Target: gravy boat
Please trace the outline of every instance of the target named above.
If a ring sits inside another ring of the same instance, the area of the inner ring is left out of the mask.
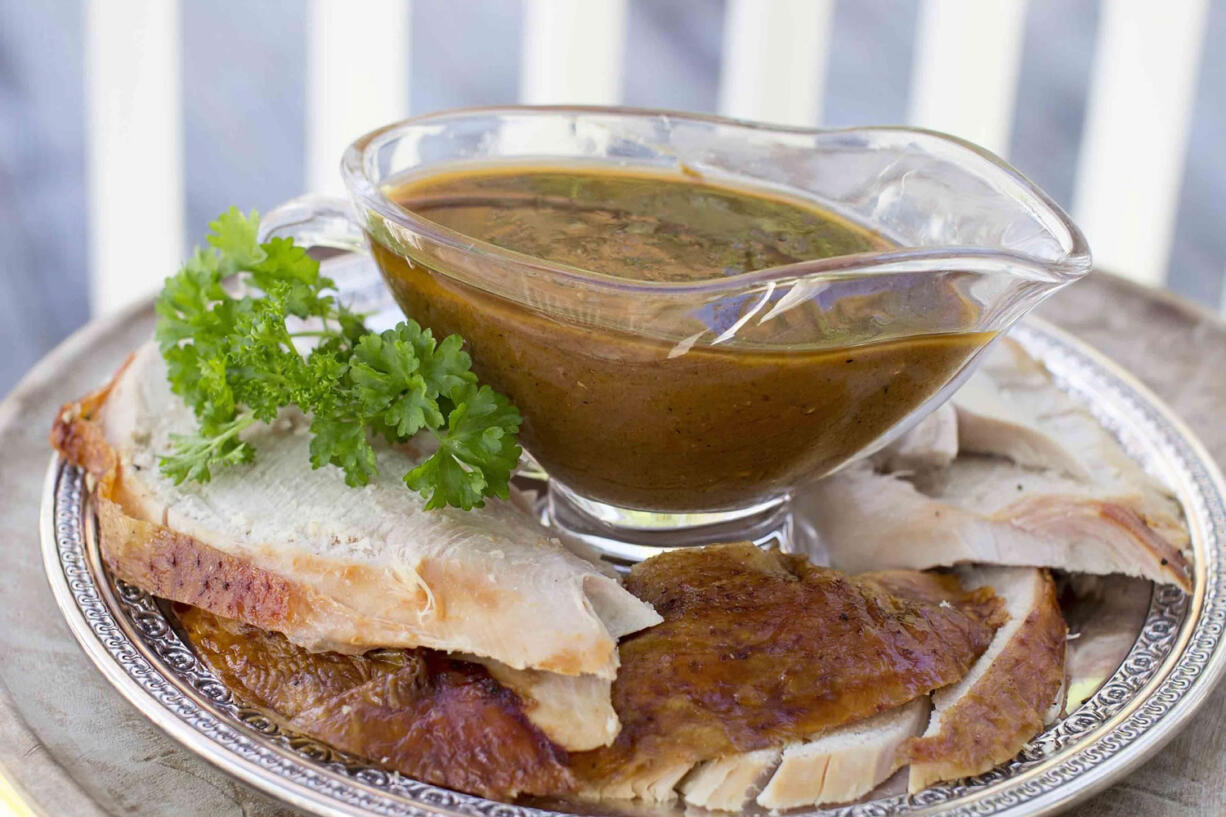
[[[359,138],[344,154],[341,170],[353,204],[315,197],[296,200],[268,215],[264,230],[312,244],[372,253],[404,313],[443,336],[456,332],[465,337],[480,379],[508,395],[524,415],[520,442],[550,480],[540,514],[566,538],[581,540],[619,561],[638,561],[663,547],[746,539],[792,548],[810,546],[788,503],[798,486],[885,446],[945,401],[969,374],[991,341],[1050,295],[1090,271],[1090,255],[1082,233],[1047,195],[999,158],[966,141],[934,132],[894,126],[826,130],[779,127],[678,112],[592,107],[507,107],[440,112],[390,125]],[[457,233],[400,206],[388,193],[414,178],[491,164],[630,169],[670,172],[811,202],[888,239],[890,248],[683,283],[628,280],[531,257]]]

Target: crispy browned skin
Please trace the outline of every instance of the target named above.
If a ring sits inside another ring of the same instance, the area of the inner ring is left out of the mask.
[[[517,695],[498,684],[481,665],[451,659],[433,650],[388,650],[360,656],[308,652],[280,636],[193,608],[180,615],[181,624],[199,654],[243,701],[279,713],[297,731],[420,780],[489,797],[509,799],[521,794],[565,794],[575,786],[564,753],[524,717]]]
[[[970,618],[967,626],[977,627],[983,622],[989,622],[993,631],[1008,619],[1003,600],[988,590],[964,591],[955,575],[901,569],[868,572],[856,575],[855,580],[918,605],[917,612],[922,615],[931,612],[930,607],[945,609],[941,603],[954,604]],[[941,616],[941,621],[948,625],[957,626],[960,619]]]
[[[571,756],[583,780],[604,782],[633,777],[665,764],[700,760],[767,747],[876,714],[958,680],[989,644],[1002,615],[1000,601],[989,591],[962,592],[954,578],[901,572],[856,578],[814,565],[805,559],[738,544],[676,551],[651,558],[632,569],[626,586],[665,617],[663,623],[623,641],[620,652],[622,665],[613,688],[613,702],[624,726],[612,747]]]
[[[130,355],[105,386],[77,401],[70,402],[62,406],[53,424],[49,437],[52,447],[67,459],[97,477],[113,473],[117,466],[118,458],[106,439],[100,426],[94,421],[97,413],[106,400],[112,389],[133,359]]]
[[[1045,714],[1063,683],[1067,628],[1059,606],[1055,584],[1044,570],[1042,596],[1017,632],[978,682],[941,716],[941,729],[937,734],[912,740],[908,752],[914,778],[917,773],[924,787],[940,780],[951,780],[982,773],[1014,757],[1022,746],[1042,730]]]
[[[64,404],[56,418],[49,437],[52,447],[70,462],[86,470],[97,481],[92,496],[98,510],[103,556],[108,568],[127,581],[163,598],[212,609],[222,615],[258,623],[274,630],[293,614],[292,606],[304,606],[305,599],[296,599],[288,582],[164,526],[131,516],[125,507],[122,468],[119,457],[108,442],[96,416],[132,359],[128,358],[106,386],[77,401]]]
[[[228,688],[246,703],[274,711],[290,719],[323,701],[344,693],[375,678],[392,674],[407,666],[411,653],[401,650],[385,650],[355,656],[328,652],[312,653],[291,643],[281,635],[216,615],[200,608],[176,604],[181,625],[199,654],[221,678]]]

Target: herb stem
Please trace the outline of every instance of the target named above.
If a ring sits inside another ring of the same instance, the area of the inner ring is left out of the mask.
[[[214,450],[220,447],[229,440],[235,437],[244,430],[255,422],[256,418],[252,412],[246,411],[237,416],[223,427],[224,430],[217,436],[210,438],[210,448]]]

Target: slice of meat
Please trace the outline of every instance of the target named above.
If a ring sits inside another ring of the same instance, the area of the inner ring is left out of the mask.
[[[483,665],[499,683],[517,694],[527,717],[555,743],[571,751],[586,751],[606,745],[614,739],[621,725],[611,702],[611,681],[590,675],[568,676],[536,670],[517,670],[490,659],[463,655],[455,656]]]
[[[928,698],[924,697],[866,720],[849,724],[807,741],[790,744],[784,751],[778,767],[756,799],[759,805],[773,810],[854,801],[869,793],[907,762],[902,750],[906,743],[923,730],[928,721],[930,706]]]
[[[959,457],[946,468],[922,470],[908,477],[859,463],[817,483],[797,501],[808,509],[832,565],[854,572],[886,567],[923,568],[961,563],[980,563],[1057,568],[1100,575],[1115,573],[1191,588],[1191,568],[1183,551],[1190,537],[1173,495],[1134,461],[1115,438],[1081,405],[1057,387],[1048,371],[1015,342],[1006,337],[994,346],[977,372],[953,398],[957,416]]]
[[[1064,681],[1066,626],[1060,611],[1055,585],[1047,571],[1025,568],[987,567],[960,570],[968,587],[991,587],[1004,599],[1011,618],[996,634],[991,645],[962,680],[933,694],[935,711],[927,733],[910,744],[906,752],[910,762],[910,790],[918,791],[939,781],[956,779],[984,772],[1015,756],[1044,727],[1045,717]]]
[[[1096,485],[1103,494],[1118,497],[1175,546],[1181,547],[1188,542],[1180,508],[1170,491],[1144,470],[1090,412],[1057,387],[1050,374],[1017,343],[1006,337],[998,344],[965,389],[955,395],[961,447],[964,451],[1004,457],[1026,467],[1051,470],[1080,482]]]
[[[193,607],[180,615],[180,622],[199,655],[243,701],[281,715],[297,731],[422,781],[489,797],[508,799],[524,794],[557,795],[570,791],[574,785],[565,754],[525,717],[521,698],[498,682],[479,664],[455,660],[433,650],[382,650],[363,656],[308,652],[279,635],[218,617]]]
[[[1180,507],[1170,491],[1141,467],[1106,428],[1083,406],[1058,387],[1045,367],[1027,354],[1018,342],[1005,338],[995,347],[966,388],[955,394],[954,401],[958,417],[960,445],[967,452],[1004,457],[1026,467],[1051,470],[1082,483],[1093,483],[1104,492],[1123,498],[1151,526],[1179,548],[1188,542]]]
[[[765,808],[778,809],[846,802],[863,797],[907,762],[901,748],[927,725],[930,703],[926,696],[889,711],[818,734],[806,740],[791,742],[782,750],[763,750],[709,761],[698,766],[681,786],[688,804],[723,810],[737,810],[751,798],[755,786],[765,783],[756,801]],[[948,586],[927,574],[899,570],[863,575],[899,597],[936,605],[948,600]]]
[[[672,802],[678,797],[677,787],[694,766],[691,760],[677,760],[658,764],[640,769],[636,772],[612,776],[605,779],[583,779],[579,793],[584,800],[641,800],[658,803]]]
[[[777,748],[768,748],[734,756],[707,761],[694,768],[679,787],[687,804],[712,810],[729,811],[740,811],[750,801],[760,788],[763,780],[779,763],[782,751]]]
[[[139,349],[106,389],[63,408],[52,430],[52,444],[69,460],[85,467],[99,480],[96,496],[102,528],[101,550],[111,570],[152,593],[278,632],[311,649],[358,653],[381,647],[425,647],[484,656],[517,669],[537,669],[571,676],[592,675],[611,681],[617,669],[617,638],[660,619],[597,567],[567,550],[535,521],[506,502],[490,499],[484,508],[467,512],[451,508],[425,512],[423,499],[404,487],[400,477],[422,457],[408,448],[376,444],[380,475],[360,491],[346,486],[338,468],[310,468],[308,419],[285,409],[272,424],[255,423],[243,435],[258,453],[253,463],[219,470],[208,483],[175,485],[159,471],[159,458],[171,450],[173,434],[193,433],[197,425],[191,411],[169,389],[164,362],[153,343]],[[599,743],[611,734],[584,736]]]
[[[1116,572],[1191,589],[1191,567],[1175,543],[1186,539],[1185,527],[1170,528],[1142,515],[1133,501],[1050,471],[1027,469],[1000,458],[963,456],[946,469],[914,475],[911,479],[879,473],[867,462],[856,463],[817,483],[798,501],[812,521],[832,565],[852,572],[882,568],[922,569],[966,563],[1045,567],[1102,575]]]
[[[959,431],[957,413],[951,404],[945,403],[918,423],[915,427],[873,456],[874,463],[885,472],[907,472],[948,466],[957,456],[959,445]]]
[[[1029,356],[1019,344],[1008,338],[1002,338],[986,355],[979,368],[951,399],[956,411],[958,445],[964,452],[1003,456],[1023,466],[1052,469],[1077,479],[1089,481],[1093,478],[1086,466],[1048,429],[1054,416],[1061,412],[1081,410],[1053,384],[1042,365]]]
[[[278,633],[307,648],[359,654],[373,648],[427,646],[476,656],[529,704],[527,715],[564,749],[585,750],[610,743],[619,728],[609,695],[620,636],[660,619],[601,568],[564,549],[533,521],[507,503],[493,501],[475,512],[423,511],[417,498],[393,477],[415,454],[381,447],[382,481],[357,491],[344,485],[336,469],[309,469],[303,416],[287,410],[273,425],[256,424],[250,430],[260,461],[249,467],[219,472],[208,485],[174,486],[160,474],[156,460],[168,447],[170,434],[193,429],[191,413],[168,390],[163,362],[152,344],[138,349],[104,389],[63,407],[52,428],[51,445],[97,479],[92,498],[99,517],[102,556],[111,572],[151,593]]]
[[[294,716],[289,726],[338,748],[359,755],[418,779],[466,792],[510,800],[522,794],[560,794],[570,789],[571,777],[565,764],[566,754],[532,726],[520,709],[519,698],[498,683],[478,665],[451,659],[435,651],[421,650],[407,668],[389,675],[383,675]]]
[[[606,749],[571,756],[577,772],[588,788],[599,791],[643,789],[637,781],[658,781],[661,772],[711,759],[773,747],[897,707],[962,677],[990,641],[1000,618],[1000,603],[989,590],[966,592],[950,576],[895,574],[853,577],[811,564],[806,559],[739,544],[671,551],[634,566],[625,586],[657,609],[665,622],[622,642],[620,671],[613,685],[613,700],[623,726],[616,740]]]

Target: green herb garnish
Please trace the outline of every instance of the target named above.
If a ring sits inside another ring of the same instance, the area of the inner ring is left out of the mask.
[[[271,422],[282,407],[295,406],[311,416],[310,464],[315,468],[330,464],[343,469],[347,485],[364,486],[378,473],[372,435],[396,444],[428,431],[438,440],[438,451],[404,476],[405,485],[427,497],[427,510],[451,505],[465,510],[482,506],[484,496],[508,497],[508,479],[522,452],[515,439],[522,418],[505,396],[477,383],[461,338],[454,334],[437,343],[431,332],[409,319],[382,333],[369,332],[361,318],[336,300],[334,281],[319,274],[319,264],[290,239],[276,238],[262,244],[257,241],[258,216],[232,208],[210,224],[209,249],[198,249],[175,276],[168,278],[156,303],[156,334],[173,392],[189,405],[199,421],[198,433],[173,437],[174,451],[161,460],[161,470],[178,484],[186,480],[208,482],[214,468],[251,461],[257,452],[239,434],[256,421]],[[305,355],[295,347],[295,340],[308,336],[317,342]]]

